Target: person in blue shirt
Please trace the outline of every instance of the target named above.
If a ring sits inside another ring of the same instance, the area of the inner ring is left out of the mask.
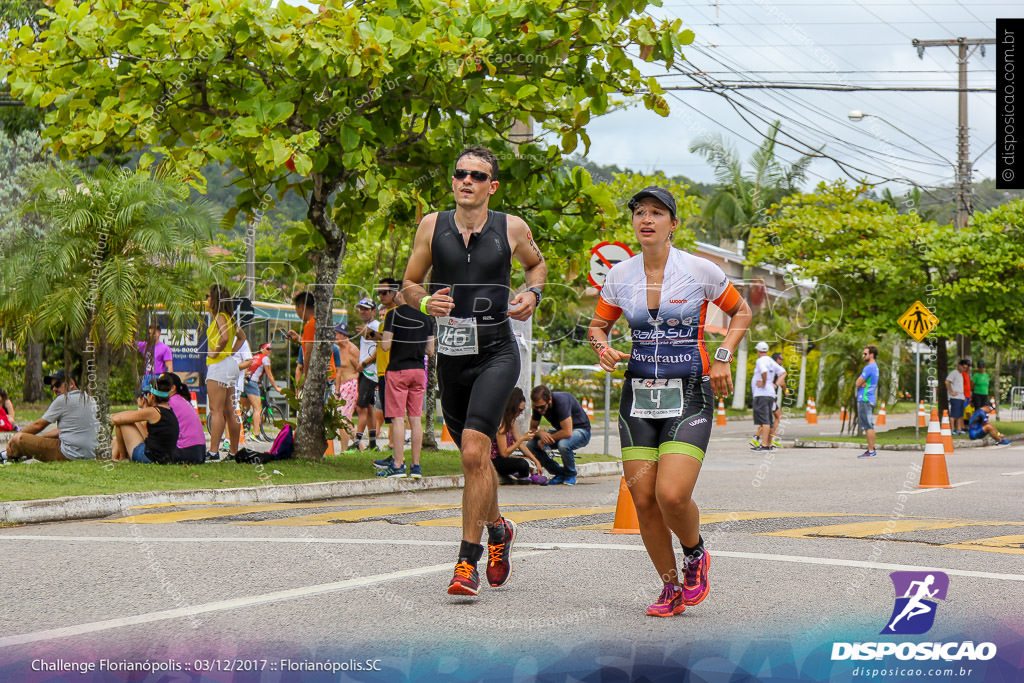
[[[875,446],[875,434],[873,416],[876,401],[879,372],[876,361],[877,353],[877,347],[873,345],[864,346],[862,354],[866,364],[856,382],[857,410],[859,425],[865,432],[867,439],[867,450],[857,457],[862,458],[875,457],[877,453]]]
[[[975,411],[970,420],[968,427],[969,436],[971,440],[982,439],[987,434],[995,439],[999,445],[1007,445],[1011,443],[1003,434],[999,432],[989,420],[990,415],[994,410],[994,406],[987,404]]]

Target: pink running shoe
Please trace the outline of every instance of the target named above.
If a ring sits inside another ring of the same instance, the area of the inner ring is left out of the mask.
[[[709,567],[709,556],[706,549],[702,549],[700,555],[693,559],[684,558],[685,567],[683,581],[683,599],[687,606],[697,605],[706,598],[710,591],[708,575]]]
[[[683,598],[683,590],[673,584],[665,584],[663,589],[657,601],[647,608],[646,614],[650,616],[665,617],[669,617],[682,613],[686,609]]]

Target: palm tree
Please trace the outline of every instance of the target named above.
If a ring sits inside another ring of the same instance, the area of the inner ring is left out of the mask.
[[[0,321],[20,339],[50,337],[82,341],[87,376],[78,383],[96,397],[101,427],[97,456],[109,458],[109,377],[112,352],[136,340],[146,311],[162,304],[171,319],[181,321],[193,312],[211,278],[202,248],[208,245],[216,221],[206,203],[190,201],[187,185],[174,179],[145,172],[101,167],[91,174],[69,165],[35,171],[30,178],[31,192],[21,211],[41,216],[52,228],[41,238],[26,233],[15,239],[0,268]]]
[[[707,237],[713,239],[748,240],[750,227],[767,221],[767,209],[787,195],[797,192],[806,175],[806,170],[814,157],[803,154],[794,164],[782,164],[776,157],[776,138],[779,131],[779,121],[774,121],[764,141],[749,158],[750,172],[746,173],[734,146],[726,141],[721,134],[707,134],[695,139],[689,150],[704,157],[712,167],[718,186],[705,203],[702,214],[694,220]]]

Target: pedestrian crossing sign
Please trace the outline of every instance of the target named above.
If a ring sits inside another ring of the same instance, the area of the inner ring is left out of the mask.
[[[919,342],[927,336],[939,323],[939,319],[920,301],[916,301],[897,321],[900,326],[916,341]]]

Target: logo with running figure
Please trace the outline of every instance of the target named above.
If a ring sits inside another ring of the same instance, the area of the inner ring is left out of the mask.
[[[949,585],[949,575],[939,571],[897,571],[889,575],[893,582],[896,596],[894,608],[887,624],[880,634],[890,634],[913,635],[926,633],[932,626],[934,622],[937,604],[936,600],[945,600]]]

